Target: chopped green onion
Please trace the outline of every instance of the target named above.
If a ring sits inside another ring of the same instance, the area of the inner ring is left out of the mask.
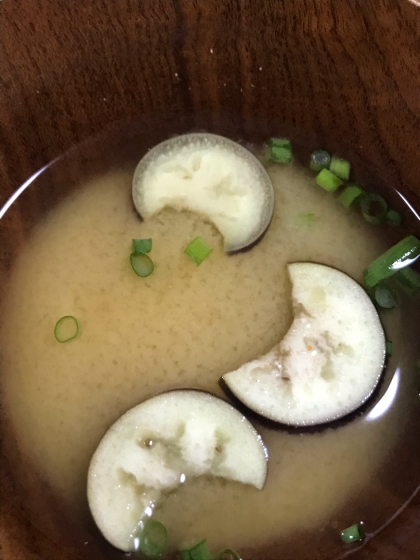
[[[63,343],[67,342],[76,338],[79,333],[79,324],[77,320],[74,316],[64,316],[58,320],[55,326],[54,333],[55,338],[59,343]]]
[[[316,183],[323,188],[329,192],[333,192],[338,189],[338,187],[342,185],[343,181],[337,176],[327,169],[322,169],[316,177]]]
[[[210,554],[206,540],[204,540],[191,549],[190,548],[190,552],[191,560],[211,560],[211,554]]]
[[[374,261],[371,264],[363,273],[365,283],[368,288],[372,288],[385,279],[393,275],[399,270],[411,264],[420,254],[420,240],[412,235],[409,235],[388,250]]]
[[[225,549],[218,553],[214,559],[215,560],[241,560],[241,558],[236,552],[231,549]]]
[[[212,558],[205,539],[194,546],[190,549],[182,550],[178,552],[178,558],[181,560],[212,560]],[[221,551],[215,556],[213,560],[241,560],[240,555],[231,549],[227,548]]]
[[[145,238],[143,239],[134,239],[132,240],[133,252],[148,253],[151,251],[152,247],[152,239],[150,238]]]
[[[147,558],[156,559],[160,557],[166,551],[168,540],[167,531],[163,523],[150,519],[146,521],[146,523],[140,537],[140,550]]]
[[[388,341],[387,339],[386,344],[386,354],[388,357],[392,357],[393,345],[392,341]]]
[[[283,147],[280,147],[274,146],[270,148],[270,159],[277,163],[283,163],[287,164],[292,162],[293,158],[293,155],[291,150],[287,148]]]
[[[130,256],[131,265],[134,271],[138,276],[143,277],[147,277],[153,272],[154,268],[154,264],[149,256],[142,252],[133,252]]]
[[[387,204],[383,197],[379,195],[375,194],[366,194],[361,200],[360,205],[363,216],[368,223],[376,224],[380,224],[385,220],[388,208]]]
[[[346,544],[362,540],[364,536],[362,528],[360,523],[357,523],[343,530],[340,535],[342,541]]]
[[[350,175],[350,167],[351,169],[350,163],[346,160],[332,156],[329,167],[329,170],[335,175],[341,178],[341,179],[348,180]]]
[[[402,217],[399,213],[392,209],[391,209],[389,210],[388,210],[385,216],[385,222],[391,225],[396,226],[400,226],[402,221]]]
[[[270,150],[271,159],[276,162],[279,163],[283,163],[287,164],[292,162],[293,158],[292,152],[286,148],[274,147]]]
[[[203,540],[196,545],[191,548],[187,550],[183,550],[179,552],[181,560],[212,560],[211,554],[210,554],[206,540]]]
[[[338,200],[347,208],[349,208],[355,204],[361,199],[365,192],[360,186],[356,185],[347,185],[343,190],[338,197]]]
[[[269,143],[270,148],[274,147],[278,147],[285,148],[291,151],[292,149],[292,145],[290,140],[285,138],[270,138]]]
[[[331,158],[330,154],[324,150],[320,149],[313,152],[310,157],[310,169],[318,172],[325,168],[328,168],[329,164],[330,164]]]
[[[292,147],[290,140],[283,138],[272,138],[269,140],[270,152],[270,158],[274,161],[280,163],[289,163],[293,160]]]
[[[374,298],[379,307],[386,309],[390,309],[394,308],[397,304],[397,297],[394,291],[389,286],[384,283],[379,283],[374,289]]]
[[[407,267],[400,270],[395,274],[394,278],[398,285],[411,297],[417,294],[420,290],[420,274],[411,268]]]
[[[212,252],[212,248],[208,247],[205,243],[200,237],[197,237],[191,241],[184,251],[185,254],[199,266],[208,256]]]

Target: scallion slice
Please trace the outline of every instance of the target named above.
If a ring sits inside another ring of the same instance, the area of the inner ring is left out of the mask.
[[[241,560],[241,558],[236,552],[231,549],[227,548],[218,553],[215,557],[214,560]]]
[[[210,554],[206,540],[204,540],[195,545],[191,549],[185,550],[180,551],[180,556],[181,560],[212,560],[211,554]]]
[[[394,278],[397,284],[411,297],[417,294],[420,290],[420,274],[411,268],[407,267],[400,270],[395,274]]]
[[[167,530],[163,524],[155,520],[150,519],[145,522],[145,525],[140,537],[140,550],[147,558],[156,559],[160,557],[166,550],[168,541]]]
[[[364,536],[362,528],[360,523],[357,523],[343,530],[340,535],[342,541],[346,544],[362,540]]]
[[[178,556],[179,560],[212,560],[212,558],[205,539],[194,546],[190,549],[182,550],[178,552]],[[213,560],[241,560],[240,555],[231,549],[227,548],[221,551],[215,556]]]
[[[76,338],[79,333],[79,324],[77,319],[73,316],[63,316],[56,323],[54,331],[54,335],[56,339],[59,343],[65,343]]]
[[[397,297],[395,291],[391,287],[386,284],[382,282],[382,283],[378,284],[374,289],[374,298],[378,306],[384,309],[390,309],[394,308],[397,304]]]
[[[365,192],[360,186],[356,185],[347,185],[343,190],[338,196],[338,200],[347,208],[349,208],[357,203],[364,196]]]
[[[368,289],[372,288],[383,280],[392,276],[398,271],[411,264],[417,259],[420,254],[420,240],[413,235],[409,235],[389,249],[374,261],[371,264],[363,273],[365,283]]]
[[[130,262],[133,269],[136,274],[141,277],[147,277],[153,272],[154,268],[154,264],[150,257],[146,253],[136,251],[130,254]]]
[[[332,156],[329,166],[329,170],[335,175],[336,175],[342,179],[348,180],[350,176],[350,171],[351,167],[349,162],[346,160]]]
[[[148,253],[151,251],[152,247],[152,239],[150,238],[145,238],[143,239],[133,239],[132,242],[133,252]]]
[[[207,246],[203,240],[199,237],[194,238],[190,244],[185,248],[184,253],[199,266],[208,256],[212,251],[213,249]]]
[[[330,164],[331,158],[330,154],[324,150],[320,149],[313,152],[310,157],[310,169],[318,172],[325,168],[328,168],[329,164]]]
[[[387,340],[386,343],[386,355],[391,358],[393,349],[393,345],[392,341]]]
[[[269,142],[270,150],[270,158],[274,161],[280,163],[289,163],[293,160],[292,147],[290,140],[282,138],[271,138]]]
[[[316,177],[316,183],[327,191],[332,192],[336,191],[344,182],[336,175],[327,169],[322,169]]]
[[[375,194],[366,194],[361,200],[360,205],[363,217],[370,223],[377,225],[381,223],[385,220],[388,208],[387,204],[385,200],[382,196]]]
[[[392,209],[389,209],[386,214],[385,217],[385,222],[391,225],[396,226],[400,226],[402,222],[402,217],[399,213]]]
[[[272,160],[277,163],[283,163],[287,164],[292,162],[293,158],[292,151],[286,148],[273,146],[270,150],[270,154],[271,160]]]
[[[273,147],[282,147],[287,149],[292,150],[292,145],[290,140],[286,138],[270,138],[269,143],[270,148]]]

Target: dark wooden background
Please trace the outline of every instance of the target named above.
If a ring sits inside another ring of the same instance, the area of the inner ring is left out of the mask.
[[[189,116],[186,122],[218,130],[223,124],[224,115],[235,114],[240,121],[243,136],[253,135],[258,120],[262,137],[273,134],[279,125],[301,140],[324,145],[348,155],[362,169],[369,168],[407,196],[414,206],[420,211],[420,9],[408,0],[23,0],[1,0],[0,5],[0,206],[32,173],[75,144],[119,121],[150,114],[171,113]],[[35,530],[24,514],[24,505],[15,496],[12,480],[3,463],[0,492],[0,560],[69,560],[75,556]],[[358,555],[359,559],[395,560],[420,558],[420,500],[415,500],[396,521]],[[1,231],[0,242],[20,230],[16,223]]]

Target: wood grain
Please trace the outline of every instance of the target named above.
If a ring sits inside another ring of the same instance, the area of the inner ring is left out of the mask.
[[[280,130],[300,142],[324,146],[349,157],[362,177],[375,177],[400,190],[420,211],[420,8],[407,0],[206,0],[1,0],[0,5],[0,206],[32,173],[73,146],[122,120],[157,114],[178,115],[181,129],[201,128],[223,131],[230,119],[239,125],[242,136],[264,138]],[[0,553],[1,560],[70,560],[78,555],[36,530],[25,516],[25,504],[18,498],[6,462],[1,462]],[[379,538],[368,544],[355,558],[389,560],[419,558],[420,501],[418,497]],[[49,202],[34,195],[18,216],[0,222],[0,268],[0,283],[17,247],[24,242],[28,230]],[[51,197],[58,187],[51,181]]]

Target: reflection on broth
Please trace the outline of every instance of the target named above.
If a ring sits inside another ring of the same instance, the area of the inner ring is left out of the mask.
[[[224,253],[222,237],[212,225],[195,214],[167,209],[141,223],[131,204],[132,165],[90,179],[63,201],[36,227],[14,265],[1,319],[2,388],[5,408],[20,447],[63,508],[63,518],[86,517],[86,474],[91,456],[108,427],[128,409],[159,392],[181,387],[201,388],[226,398],[218,383],[222,375],[270,350],[284,335],[292,322],[290,287],[285,265],[293,261],[313,261],[336,267],[361,282],[363,270],[390,245],[383,232],[366,223],[357,213],[344,209],[334,196],[315,186],[312,174],[295,164],[287,166],[268,164],[267,169],[275,189],[275,213],[265,237],[249,251],[229,256]],[[205,477],[189,481],[159,504],[154,516],[166,525],[172,548],[186,547],[206,537],[213,551],[229,546],[241,552],[245,558],[262,558],[273,542],[298,556],[307,538],[325,559],[340,553],[339,529],[363,519],[367,529],[375,530],[400,504],[401,482],[386,479],[385,472],[394,463],[393,448],[405,439],[407,421],[419,422],[410,370],[416,359],[410,322],[401,318],[412,304],[402,298],[397,308],[381,316],[388,338],[393,340],[394,352],[375,400],[353,421],[311,433],[277,429],[249,415],[269,450],[268,477],[263,491],[233,482]],[[154,274],[144,279],[133,274],[128,258],[133,238],[153,238]],[[67,344],[58,344],[52,333],[58,318],[71,314],[80,321],[81,335]],[[182,253],[185,247],[198,235],[214,250],[199,268]],[[393,495],[395,482],[395,497],[389,512],[377,498],[386,490]],[[414,483],[410,487],[402,491],[405,497],[414,490]],[[108,554],[122,555],[109,549]]]

